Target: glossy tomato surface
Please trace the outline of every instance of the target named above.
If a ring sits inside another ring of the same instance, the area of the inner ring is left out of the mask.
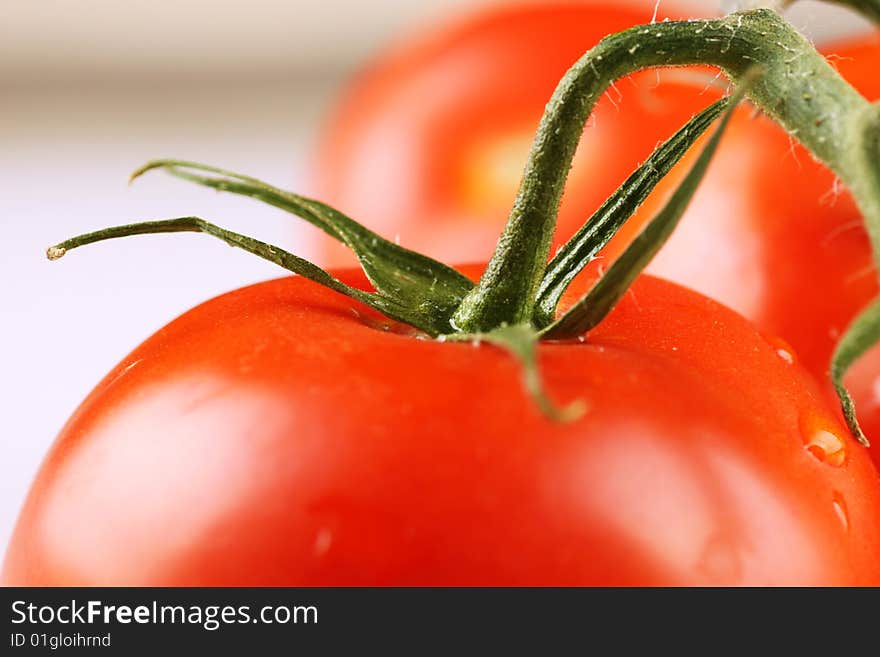
[[[448,27],[416,37],[379,57],[347,90],[325,132],[317,161],[317,192],[325,200],[407,246],[447,261],[489,257],[510,209],[534,131],[546,102],[564,71],[604,35],[651,19],[654,2],[634,7],[599,1],[524,4],[484,9]],[[648,270],[708,294],[757,322],[766,331],[784,336],[808,370],[825,382],[827,395],[834,397],[826,376],[834,343],[856,313],[878,292],[867,239],[852,199],[829,172],[768,119],[745,106],[737,112],[706,177],[675,234]],[[640,73],[621,81],[600,101],[582,139],[560,209],[556,242],[561,245],[656,146],[723,91],[713,70],[679,69]],[[880,99],[880,37],[871,35],[822,48],[844,76],[869,99]],[[849,381],[857,400],[864,429],[880,443],[880,349],[857,365]],[[685,172],[692,158],[686,158],[658,189],[602,256],[609,262],[656,211]],[[340,248],[327,240],[327,259],[335,263],[342,257]],[[683,14],[665,1],[661,7],[672,19]]]
[[[101,382],[67,423],[41,468],[19,519],[3,568],[4,585],[219,585],[880,584],[880,481],[865,451],[849,437],[814,384],[775,338],[763,337],[744,319],[700,294],[645,276],[587,340],[541,346],[540,363],[552,397],[564,402],[581,398],[590,408],[579,421],[555,425],[539,413],[520,387],[520,369],[507,354],[491,346],[420,339],[360,305],[298,277],[281,279],[227,293],[188,312],[148,339]],[[344,278],[364,286],[359,274]]]

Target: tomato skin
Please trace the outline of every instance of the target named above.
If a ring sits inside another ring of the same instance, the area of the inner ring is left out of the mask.
[[[521,390],[518,365],[496,347],[416,339],[359,304],[295,276],[248,287],[214,299],[184,314],[143,343],[97,386],[63,429],[36,478],[7,553],[1,582],[14,585],[505,585],[880,584],[880,483],[865,450],[850,439],[805,371],[777,355],[778,342],[761,337],[746,320],[703,296],[659,279],[643,277],[587,342],[542,345],[539,359],[552,396],[560,400],[583,399],[591,410],[574,423],[554,424],[541,415]],[[804,438],[819,429],[841,438],[824,463],[805,448]],[[345,280],[364,286],[361,275],[348,273]]]
[[[601,2],[560,3],[492,7],[475,13],[446,28],[418,37],[379,57],[350,87],[327,127],[316,164],[318,195],[385,234],[399,236],[401,243],[447,261],[489,257],[511,206],[531,139],[547,99],[565,70],[604,35],[649,20],[654,3],[629,8]],[[769,120],[745,106],[737,112],[706,177],[675,234],[648,270],[716,298],[792,344],[802,363],[825,384],[828,397],[836,403],[827,375],[834,344],[856,313],[879,293],[867,239],[850,195],[835,185],[834,176]],[[561,205],[555,243],[562,244],[656,145],[717,96],[710,73],[680,70],[641,73],[618,83],[598,105],[581,143]],[[823,47],[844,77],[869,99],[880,99],[880,35],[871,35]],[[880,350],[876,348],[858,364],[849,380],[866,434],[880,444]],[[603,254],[606,261],[612,259],[666,199],[690,163],[685,160],[663,183]],[[326,239],[326,260],[342,262],[341,248]],[[662,8],[673,18],[683,13],[663,2]],[[433,88],[430,104],[420,90]],[[499,181],[500,161],[508,168]],[[871,450],[880,465],[880,447]],[[495,159],[479,156],[495,152]]]

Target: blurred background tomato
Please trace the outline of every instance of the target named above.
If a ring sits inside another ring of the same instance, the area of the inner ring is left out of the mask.
[[[146,237],[93,247],[53,265],[41,256],[46,246],[73,234],[120,222],[194,214],[277,243],[316,259],[324,257],[316,232],[279,212],[244,199],[213,194],[157,175],[128,188],[125,181],[130,170],[153,157],[182,157],[221,165],[313,194],[320,192],[318,182],[309,176],[318,137],[331,125],[325,117],[347,83],[378,52],[415,34],[431,31],[488,2],[471,0],[256,0],[246,3],[223,0],[102,0],[26,2],[13,0],[0,9],[0,218],[7,247],[0,261],[5,293],[0,313],[4,423],[0,429],[0,547],[4,545],[25,490],[51,440],[87,391],[136,344],[185,309],[222,291],[281,274],[277,268],[199,236]],[[837,8],[804,1],[792,10],[792,18],[817,39],[865,28],[864,22]],[[474,184],[473,171],[493,170],[489,183],[504,189],[511,177],[503,141],[499,147],[476,153],[472,170],[462,172],[476,208],[491,206],[493,197]],[[717,0],[678,0],[675,12],[704,17],[717,12]],[[654,0],[616,2],[632,8],[648,22],[655,10]],[[658,16],[670,14],[663,0]],[[424,104],[441,101],[427,93]]]

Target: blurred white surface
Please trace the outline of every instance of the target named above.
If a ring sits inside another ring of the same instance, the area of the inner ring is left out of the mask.
[[[154,173],[128,188],[126,174],[149,158],[168,156],[204,161],[246,172],[286,187],[304,188],[308,149],[339,80],[380,45],[411,24],[443,17],[475,0],[385,1],[325,0],[173,0],[79,0],[0,0],[0,219],[5,245],[0,261],[4,298],[0,307],[3,423],[0,429],[0,550],[6,541],[30,481],[57,430],[95,383],[142,339],[194,304],[233,288],[283,273],[275,267],[200,235],[152,236],[93,246],[53,264],[43,258],[44,247],[71,235],[120,222],[196,214],[250,234],[309,253],[310,228],[302,228],[299,239],[292,238],[290,217],[252,201],[214,193]],[[796,8],[796,17],[813,35],[836,34],[865,25],[838,10],[805,2]],[[688,2],[699,12],[718,5],[714,0]]]
[[[75,0],[1,0],[0,42],[13,56],[0,59],[0,77],[20,75],[21,71],[32,71],[56,80],[100,76],[104,78],[215,76],[233,82],[254,74],[267,75],[347,66],[383,39],[416,20],[430,20],[462,7],[479,5],[486,0],[439,0],[415,2],[411,0]]]

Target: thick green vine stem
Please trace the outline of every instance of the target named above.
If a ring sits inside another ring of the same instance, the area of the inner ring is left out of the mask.
[[[720,68],[736,83],[751,66],[760,64],[763,71],[751,88],[749,97],[833,170],[854,192],[870,228],[876,256],[880,256],[880,213],[870,199],[878,193],[860,185],[866,176],[864,162],[852,155],[862,134],[857,127],[870,106],[800,34],[772,10],[759,9],[735,13],[720,19],[660,23],[640,26],[606,37],[567,72],[554,92],[539,126],[510,217],[484,275],[453,315],[454,326],[465,332],[489,331],[503,324],[512,325],[532,321],[538,288],[543,277],[561,194],[583,127],[596,101],[617,78],[650,67],[710,64]]]

